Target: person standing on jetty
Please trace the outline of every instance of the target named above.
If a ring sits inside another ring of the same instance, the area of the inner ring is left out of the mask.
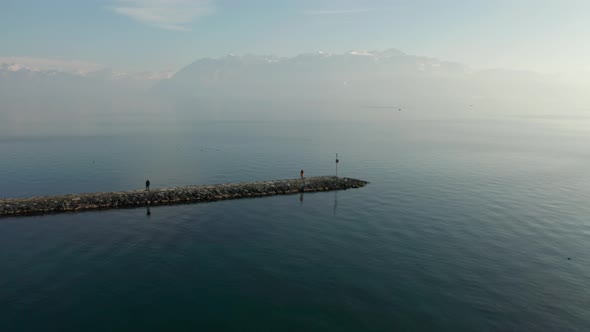
[[[302,182],[301,185],[301,192],[303,192],[305,188],[304,175],[304,171],[302,168],[300,172],[300,177]]]
[[[150,184],[150,180],[148,178],[145,183],[146,187],[146,191],[149,191]]]

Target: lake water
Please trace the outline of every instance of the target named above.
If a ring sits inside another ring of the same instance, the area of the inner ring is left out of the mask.
[[[334,174],[334,153],[340,153],[339,175],[369,180],[370,184],[363,189],[180,206],[137,209],[0,219],[0,331],[9,331],[427,331],[590,331],[590,143],[589,118],[472,116],[420,117],[402,112],[373,122],[338,119],[223,121],[209,120],[156,124],[151,120],[133,127],[98,121],[90,128],[65,127],[34,135],[7,127],[0,136],[0,197],[7,197],[137,189],[150,177],[152,187],[291,178],[303,168],[308,176]]]

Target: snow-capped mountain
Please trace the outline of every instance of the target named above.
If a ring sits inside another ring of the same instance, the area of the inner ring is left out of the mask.
[[[2,58],[0,58],[0,77],[6,77],[11,73],[16,76],[27,76],[32,78],[36,75],[40,77],[46,76],[67,75],[71,77],[83,77],[96,79],[115,80],[136,80],[155,81],[170,78],[175,72],[148,72],[150,71],[139,72],[119,71],[99,66],[90,69],[61,67],[61,68],[41,68],[17,62],[2,62]]]
[[[81,99],[94,100],[102,98],[106,99],[116,96],[145,93],[159,80],[170,77],[173,73],[137,72],[129,72],[117,71],[106,68],[97,69],[93,68],[89,71],[65,67],[61,69],[41,68],[13,62],[9,63],[0,63],[0,96],[3,100],[4,108],[10,102],[29,102],[36,99],[68,100],[75,99]]]
[[[573,90],[564,86],[552,77],[531,72],[506,70],[475,70],[466,65],[427,57],[410,55],[395,49],[383,51],[373,51],[357,50],[339,54],[324,52],[307,53],[291,57],[279,57],[267,55],[248,55],[242,56],[230,55],[214,59],[210,58],[200,59],[180,70],[172,78],[159,81],[153,89],[155,94],[178,100],[245,98],[261,100],[306,101],[333,101],[391,105],[420,105],[431,109],[443,103],[468,106],[475,103],[494,109],[501,104],[509,104],[516,108],[540,104],[544,105],[557,104],[568,99]]]
[[[174,73],[138,72],[117,71],[92,64],[80,63],[31,62],[27,63],[0,61],[0,97],[3,102],[0,106],[15,105],[24,109],[40,106],[22,106],[32,104],[45,106],[52,102],[70,105],[72,109],[81,105],[110,105],[116,100],[135,98],[153,106],[156,98],[161,99],[164,105],[172,105],[178,102],[184,105],[193,105],[196,100],[250,100],[280,102],[337,102],[352,105],[395,105],[433,110],[454,107],[468,107],[476,103],[479,109],[495,110],[509,106],[513,108],[564,107],[571,100],[588,100],[585,90],[567,85],[554,77],[530,72],[505,70],[476,70],[461,64],[428,57],[410,55],[395,49],[383,51],[357,50],[338,54],[326,52],[307,53],[291,57],[282,57],[270,55],[229,55],[218,58],[202,58]]]
[[[424,57],[411,56],[397,50],[381,51],[353,51],[343,54],[334,54],[322,52],[303,54],[292,57],[260,56],[252,55],[240,56],[230,55],[215,59],[208,58],[199,60],[177,72],[172,78],[160,81],[155,88],[159,93],[176,97],[209,97],[213,96],[254,97],[263,98],[264,96],[302,98],[338,98],[342,96],[364,98],[368,99],[381,95],[385,96],[406,91],[410,88],[426,88],[432,84],[432,79],[461,79],[470,69],[462,65]]]
[[[79,67],[60,66],[54,69],[49,66],[35,66],[12,62],[8,63],[0,63],[0,122],[3,117],[31,119],[46,119],[65,115],[81,117],[100,114],[140,111],[145,111],[155,103],[146,100],[147,93],[156,81],[172,74],[122,72],[103,68],[98,69],[91,67],[89,71]]]

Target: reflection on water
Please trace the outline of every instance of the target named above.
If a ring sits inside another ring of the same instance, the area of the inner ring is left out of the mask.
[[[336,190],[334,193],[334,200],[333,211],[333,215],[336,216],[336,214],[338,203],[338,193]]]

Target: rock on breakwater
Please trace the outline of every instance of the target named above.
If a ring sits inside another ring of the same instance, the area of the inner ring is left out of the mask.
[[[321,176],[302,179],[294,179],[210,185],[200,185],[170,188],[153,189],[149,191],[142,190],[104,193],[90,193],[40,197],[0,199],[0,216],[17,216],[94,210],[139,207],[207,202],[222,200],[292,194],[302,192],[315,192],[339,190],[364,187],[369,182],[349,178],[330,176]]]

